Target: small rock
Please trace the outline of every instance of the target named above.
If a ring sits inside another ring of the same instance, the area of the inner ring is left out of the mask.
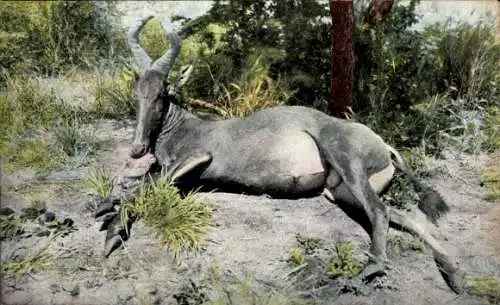
[[[57,284],[54,283],[50,285],[50,289],[52,294],[55,294],[61,292],[61,287]]]
[[[51,232],[48,230],[43,230],[36,233],[37,238],[38,237],[45,237],[50,236]]]
[[[70,290],[70,295],[74,297],[79,295],[80,293],[80,287],[77,283],[71,291]]]
[[[65,226],[69,227],[73,226],[74,222],[71,218],[65,218],[62,223]]]
[[[41,220],[45,223],[49,223],[55,220],[56,216],[53,212],[46,211],[41,217]]]
[[[15,213],[15,212],[12,208],[8,207],[1,207],[0,210],[0,215],[4,216],[8,216]]]

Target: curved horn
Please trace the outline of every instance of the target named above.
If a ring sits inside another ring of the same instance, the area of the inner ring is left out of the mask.
[[[171,43],[171,47],[166,53],[156,60],[151,69],[156,71],[167,77],[170,70],[173,66],[180,52],[180,49],[182,38],[174,31],[167,33],[167,36]],[[166,32],[166,29],[164,25],[162,21],[162,25]]]
[[[147,22],[155,16],[150,15],[141,19],[134,25],[129,29],[127,36],[127,40],[130,48],[132,52],[137,64],[141,70],[145,71],[149,66],[151,64],[152,60],[142,47],[140,46],[139,41],[139,34],[142,29]]]

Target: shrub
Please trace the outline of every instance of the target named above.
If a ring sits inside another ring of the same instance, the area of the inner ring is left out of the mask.
[[[74,166],[78,167],[87,163],[89,156],[94,155],[100,146],[100,142],[91,129],[83,124],[78,117],[74,116],[74,117],[64,120],[59,121],[54,129],[55,142],[53,145],[53,149],[70,158],[74,162]]]
[[[205,234],[211,227],[211,220],[212,210],[208,203],[202,200],[197,199],[194,192],[189,193],[184,197],[179,194],[179,190],[170,184],[166,178],[160,178],[159,180],[150,182],[150,184],[141,184],[139,193],[129,206],[130,211],[138,215],[146,226],[154,230],[161,243],[173,250],[174,259],[177,258],[182,250],[197,250],[201,247]]]

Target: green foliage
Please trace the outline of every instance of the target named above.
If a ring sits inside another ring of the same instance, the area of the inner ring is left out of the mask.
[[[329,276],[336,277],[340,276],[345,277],[352,277],[356,275],[361,271],[359,263],[353,255],[353,251],[351,245],[347,243],[336,243],[333,256],[328,260],[326,267],[326,272]]]
[[[189,193],[184,197],[179,194],[179,190],[175,187],[165,178],[160,178],[159,180],[141,184],[139,193],[130,205],[129,208],[140,217],[145,225],[154,230],[161,243],[173,250],[174,258],[177,258],[182,250],[197,250],[201,247],[205,234],[211,227],[211,219],[212,211],[210,206],[207,202],[197,199],[194,192]]]
[[[111,2],[69,1],[53,1],[21,2],[7,1],[0,6],[0,18],[3,22],[0,26],[0,37],[2,37],[0,45],[0,58],[2,74],[7,73],[11,74],[28,69],[46,73],[61,72],[72,66],[87,68],[102,58],[110,58],[123,53],[126,48],[124,36],[119,29],[112,26],[115,15],[115,3]]]
[[[116,176],[114,176],[111,170],[101,167],[95,169],[89,174],[88,178],[87,183],[92,192],[98,196],[103,199],[108,198],[111,194],[114,184],[116,181]]]
[[[245,66],[249,59],[260,55],[264,66],[269,69],[269,76],[276,81],[280,77],[291,86],[291,91],[298,91],[294,97],[296,102],[309,99],[314,94],[327,94],[329,80],[325,76],[329,70],[330,54],[329,26],[319,20],[329,15],[328,4],[314,1],[245,1],[228,2],[216,1],[211,9],[204,15],[194,20],[185,20],[185,33],[198,36],[203,47],[198,55],[201,66],[196,72],[189,88],[193,97],[212,100],[221,94],[221,88],[237,81],[246,70]],[[310,81],[303,82],[304,78]]]
[[[155,60],[163,55],[168,49],[170,47],[170,43],[167,38],[166,33],[158,19],[154,18],[147,23],[143,28],[139,36],[139,41],[150,57]]]
[[[121,69],[108,79],[98,76],[97,82],[92,87],[93,100],[89,111],[91,112],[94,117],[103,118],[120,119],[124,117],[134,117],[136,109],[131,94],[131,89],[133,76],[133,72],[128,69]]]
[[[492,276],[485,276],[483,277],[472,277],[468,279],[468,287],[473,294],[480,296],[487,297],[489,301],[493,304],[500,304],[500,279],[496,278]]]
[[[305,261],[305,256],[301,249],[297,248],[292,248],[290,251],[290,256],[288,260],[288,261],[294,265],[300,265],[304,263]]]

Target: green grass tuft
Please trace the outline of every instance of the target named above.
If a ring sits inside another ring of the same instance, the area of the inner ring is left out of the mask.
[[[47,250],[50,246],[53,238],[51,238],[44,247],[29,256],[25,258],[16,258],[1,262],[1,267],[2,275],[9,279],[17,281],[24,275],[39,272],[48,269],[51,265],[50,261],[51,257],[47,252]]]
[[[230,84],[228,88],[223,85],[223,93],[219,94],[218,103],[222,109],[219,114],[226,118],[240,117],[244,117],[254,112],[268,108],[284,104],[288,99],[291,93],[283,86],[271,78],[267,67],[263,64],[260,55],[253,60],[247,63],[247,67],[236,82]]]
[[[353,250],[351,245],[347,243],[336,243],[334,251],[334,255],[328,260],[326,268],[326,272],[329,276],[334,277],[342,276],[343,277],[352,277],[356,275],[361,271],[359,262],[356,259],[353,254]]]
[[[303,264],[305,261],[305,255],[301,249],[297,248],[292,248],[290,251],[290,256],[288,260],[290,263],[297,266]]]
[[[134,116],[136,111],[131,94],[131,84],[133,76],[132,70],[122,69],[110,77],[112,78],[106,80],[99,76],[96,83],[92,87],[93,101],[90,108],[90,111],[94,117],[103,118],[119,119],[125,117],[130,117]]]
[[[117,178],[112,172],[110,169],[99,167],[90,172],[87,182],[88,187],[90,188],[93,193],[103,199],[108,198],[110,195]]]
[[[138,196],[133,201],[129,208],[139,216],[144,224],[155,231],[157,236],[162,244],[168,247],[173,251],[174,259],[176,259],[182,250],[197,250],[201,248],[205,234],[211,229],[211,219],[212,211],[208,202],[196,198],[194,192],[189,193],[185,197],[181,196],[178,189],[170,184],[166,178],[160,178],[159,180],[141,184]]]
[[[476,295],[480,296],[487,297],[492,304],[500,304],[500,279],[490,276],[483,277],[473,277],[468,279],[468,286],[471,292]]]

